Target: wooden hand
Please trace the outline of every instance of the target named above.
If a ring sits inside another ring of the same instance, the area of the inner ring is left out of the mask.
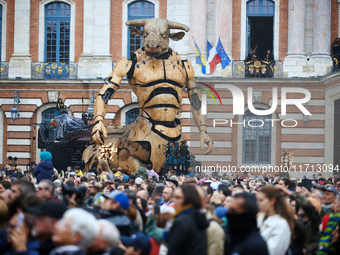
[[[213,142],[211,138],[209,136],[205,131],[202,131],[200,134],[200,141],[201,149],[204,149],[204,144],[207,144],[208,148],[207,149],[204,153],[205,154],[210,154],[213,150]]]
[[[103,141],[102,136],[103,134],[103,138],[107,138],[107,132],[106,128],[103,123],[104,122],[100,121],[93,127],[92,132],[92,139],[96,144],[103,145]]]

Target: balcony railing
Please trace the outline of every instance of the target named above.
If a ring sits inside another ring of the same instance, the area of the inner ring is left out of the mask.
[[[46,63],[42,62],[32,62],[31,69],[31,75],[32,79],[75,79],[77,78],[78,70],[78,63],[74,62],[68,64],[64,63],[56,62],[51,63],[51,62]]]
[[[235,78],[283,78],[283,60],[267,61],[256,60],[254,61],[248,61],[234,60],[232,64],[233,64],[232,69],[232,77]]]
[[[0,78],[8,78],[9,62],[0,62]]]

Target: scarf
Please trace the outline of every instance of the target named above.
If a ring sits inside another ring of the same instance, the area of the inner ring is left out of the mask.
[[[189,205],[186,205],[182,206],[177,210],[176,211],[173,215],[173,218],[176,218],[180,213],[184,211],[192,208],[193,207],[190,203]]]

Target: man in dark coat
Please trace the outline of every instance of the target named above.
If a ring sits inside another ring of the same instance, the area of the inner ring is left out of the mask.
[[[128,196],[124,193],[117,190],[115,190],[110,193],[102,194],[107,199],[101,204],[101,208],[98,213],[100,218],[108,220],[116,226],[122,236],[130,236],[136,232],[137,232],[138,228],[123,211],[129,208],[130,204]]]
[[[258,209],[255,197],[253,195],[246,193],[239,193],[234,196],[228,209],[227,217],[228,219],[230,235],[231,235],[231,255],[246,255],[250,254],[255,255],[269,255],[266,243],[261,236],[257,227],[256,216],[258,212]]]

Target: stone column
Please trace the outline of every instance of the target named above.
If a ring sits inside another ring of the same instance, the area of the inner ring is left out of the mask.
[[[215,15],[214,24],[214,42],[210,42],[215,44],[214,45],[215,48],[219,39],[220,38],[226,52],[230,59],[231,59],[232,46],[232,0],[215,0],[214,5],[214,17]]]
[[[207,24],[206,15],[206,0],[199,0],[201,1],[194,0],[190,0],[190,34],[191,38],[194,38],[197,44],[201,51],[205,56],[206,50],[206,22]],[[190,48],[191,52],[195,52],[195,44],[193,39],[191,39]]]
[[[313,49],[312,58],[316,59],[325,60],[329,60],[331,59],[330,55],[331,39],[330,37],[331,33],[331,0],[314,0],[314,12],[313,10],[314,18],[313,44]]]
[[[287,58],[296,58],[298,59],[305,58],[304,46],[305,28],[305,0],[298,0],[300,1],[293,0],[289,0],[289,19],[288,23],[289,27],[288,28],[288,49]]]
[[[188,59],[188,56],[192,57],[193,53],[190,46],[192,41],[191,33],[190,15],[191,13],[191,0],[186,0],[176,1],[172,0],[167,2],[167,14],[168,20],[178,22],[187,25],[190,29],[188,33],[185,32],[184,38],[178,41],[169,40],[169,46],[174,50],[180,54],[182,59]],[[176,32],[176,30],[171,30],[170,33]]]
[[[111,0],[88,0],[84,2],[84,32],[83,53],[79,61],[79,78],[85,78],[106,77],[112,70],[112,58],[110,54],[110,34]]]
[[[15,5],[14,36],[14,52],[10,59],[9,68],[9,78],[21,77],[22,78],[31,78],[31,63],[32,61],[30,53],[30,0],[16,0]]]

